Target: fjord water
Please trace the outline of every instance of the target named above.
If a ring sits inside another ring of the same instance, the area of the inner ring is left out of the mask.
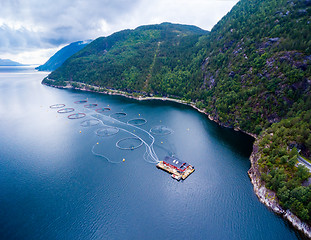
[[[41,81],[47,74],[28,69],[0,68],[0,81],[0,239],[205,239],[296,239],[300,236],[284,220],[267,209],[255,196],[247,172],[250,166],[249,158],[252,148],[252,138],[241,133],[219,127],[205,116],[186,106],[160,101],[141,102],[117,96],[111,96],[68,90],[57,89],[41,85]],[[171,128],[175,132],[166,136],[156,136],[155,149],[161,159],[166,155],[173,154],[195,166],[196,171],[182,183],[172,179],[169,174],[157,169],[154,164],[146,162],[143,157],[145,147],[133,151],[119,150],[115,147],[115,142],[124,137],[125,133],[120,133],[107,138],[96,136],[95,131],[101,126],[85,127],[79,126],[84,119],[69,120],[66,114],[59,114],[48,106],[61,103],[87,113],[91,111],[73,102],[87,98],[89,103],[97,103],[99,107],[111,107],[111,113],[120,112],[128,113],[122,121],[140,117],[147,120],[147,124],[140,126],[148,132],[151,127],[162,124]],[[118,164],[112,163],[92,153],[92,148],[98,141],[101,151]]]

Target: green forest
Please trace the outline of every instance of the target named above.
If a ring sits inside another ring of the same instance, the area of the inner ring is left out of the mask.
[[[294,104],[295,109],[299,109],[298,113],[291,112],[288,114],[288,118],[283,119],[279,122],[273,124],[260,135],[259,151],[261,156],[258,162],[261,172],[261,179],[266,183],[266,187],[276,192],[281,204],[285,209],[289,209],[303,220],[310,223],[311,203],[311,186],[305,186],[304,182],[311,176],[307,168],[301,165],[297,165],[297,159],[300,153],[311,149],[311,136],[310,132],[311,126],[311,98],[309,97],[306,102],[301,101]]]
[[[140,27],[133,30],[126,30],[112,34],[111,36],[98,38],[66,61],[62,66],[50,74],[43,83],[63,86],[68,84],[83,83],[109,89],[116,89],[143,96],[166,96],[196,102],[196,106],[213,116],[221,125],[242,130],[256,135],[260,141],[259,146],[260,159],[258,163],[262,182],[270,189],[276,192],[280,203],[285,209],[289,209],[306,222],[311,223],[311,188],[304,183],[311,176],[306,168],[297,164],[297,156],[311,159],[311,13],[311,0],[242,0],[208,32],[193,26],[166,23]]]

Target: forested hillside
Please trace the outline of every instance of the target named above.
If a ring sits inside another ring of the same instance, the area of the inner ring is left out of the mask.
[[[311,48],[310,1],[266,0],[253,0],[249,1],[241,1],[214,27],[206,44],[207,53],[204,54],[205,59],[202,66],[204,75],[202,88],[204,89],[200,96],[204,96],[202,100],[208,112],[212,112],[226,125],[239,127],[245,130],[257,133],[264,128],[286,116],[293,103],[310,95],[311,77]]]
[[[72,57],[56,71],[52,72],[49,78],[59,81],[72,81],[88,83],[92,85],[131,91],[153,92],[150,82],[152,81],[154,71],[158,71],[156,64],[159,60],[166,67],[170,69],[177,67],[187,67],[191,62],[194,48],[201,36],[209,34],[198,27],[166,23],[158,25],[143,26],[133,30],[126,30],[115,33],[110,36],[98,38],[88,46]],[[184,84],[189,81],[189,75],[184,80]]]
[[[258,135],[260,141],[258,152],[261,156],[258,167],[263,183],[277,194],[283,207],[291,210],[306,222],[311,222],[311,188],[304,182],[311,176],[304,167],[296,167],[298,152],[307,158],[311,158],[311,30],[311,0],[242,0],[208,33],[194,27],[181,25],[165,24],[140,27],[134,30],[127,30],[116,33],[108,37],[98,39],[72,57],[61,67],[50,74],[49,78],[44,80],[45,84],[62,85],[84,82],[92,85],[138,93],[177,97],[196,102],[197,107],[201,108],[222,125],[239,129]]]
[[[302,219],[310,224],[311,216],[311,189],[305,181],[310,177],[309,171],[304,167],[297,164],[298,151],[307,158],[311,158],[311,22],[311,1],[307,0],[253,0],[249,1],[241,1],[213,28],[206,44],[207,52],[203,54],[205,58],[201,67],[203,71],[203,89],[198,98],[202,100],[202,105],[220,122],[225,125],[239,128],[260,135],[258,170],[266,187],[276,192],[281,204],[285,209],[289,209]]]

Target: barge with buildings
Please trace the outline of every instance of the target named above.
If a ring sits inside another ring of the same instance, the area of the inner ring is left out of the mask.
[[[183,179],[182,180],[186,179],[189,175],[195,171],[194,167],[187,163],[182,161],[175,157],[172,157],[166,156],[164,160],[159,162],[156,166],[157,166],[157,168],[161,169],[171,174],[172,178],[173,178],[179,181],[179,180]]]

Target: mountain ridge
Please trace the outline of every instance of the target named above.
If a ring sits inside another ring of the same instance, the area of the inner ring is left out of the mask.
[[[9,59],[1,59],[0,57],[0,66],[25,66],[25,65],[11,60]]]
[[[50,56],[49,60],[42,65],[41,65],[35,68],[38,70],[41,71],[51,71],[55,70],[59,67],[70,57],[82,49],[92,41],[90,40],[86,40],[88,41],[79,41],[71,43],[62,48],[58,51],[51,57]]]

